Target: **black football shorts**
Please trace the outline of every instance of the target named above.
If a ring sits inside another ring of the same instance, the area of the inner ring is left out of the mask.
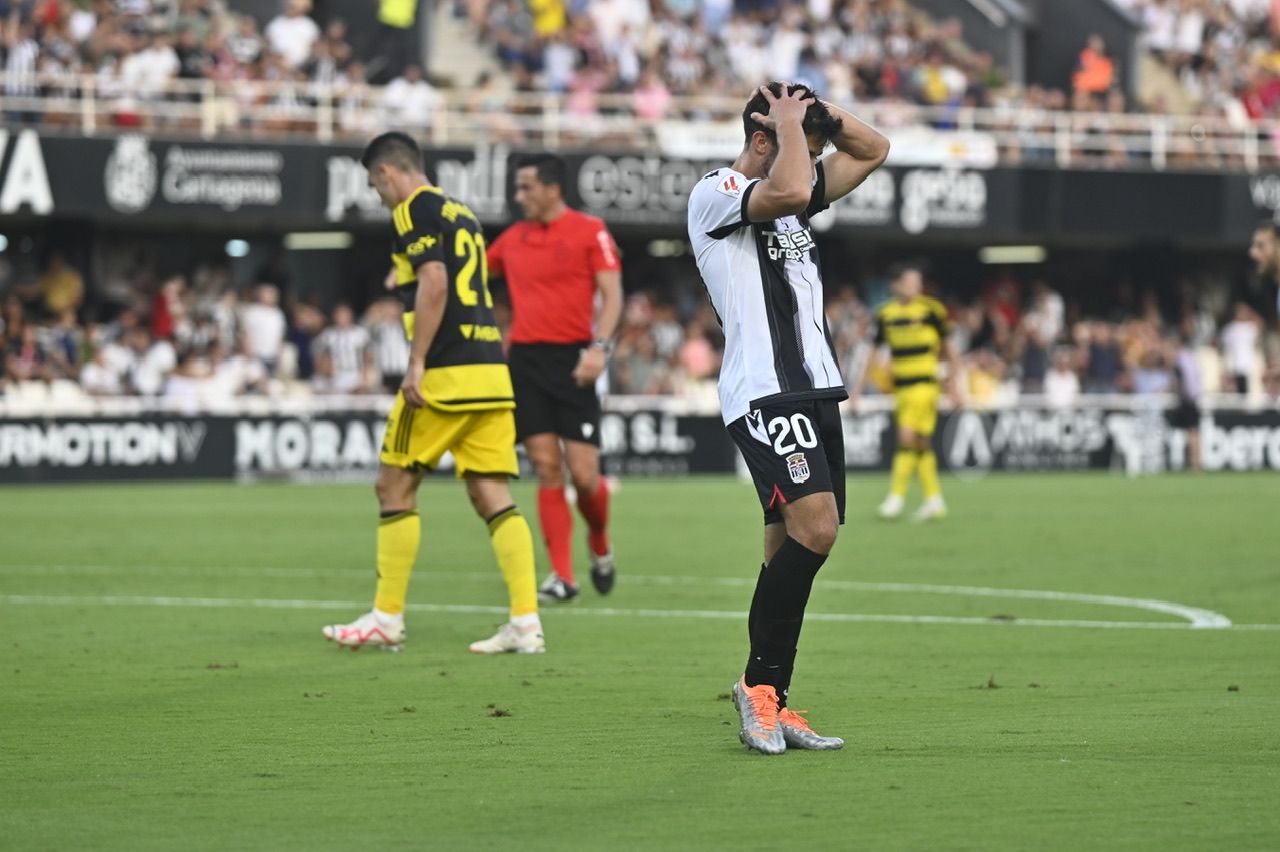
[[[589,344],[585,342],[580,344],[512,344],[508,354],[508,362],[516,400],[515,420],[519,440],[542,433],[553,433],[564,439],[599,445],[601,406],[594,384],[584,387],[577,386],[572,375],[582,352]]]
[[[835,497],[840,523],[844,523],[846,493],[843,430],[837,402],[832,400],[806,400],[766,406],[728,424],[729,433],[741,452],[758,492],[766,525],[783,521],[780,506],[812,494],[830,491]]]

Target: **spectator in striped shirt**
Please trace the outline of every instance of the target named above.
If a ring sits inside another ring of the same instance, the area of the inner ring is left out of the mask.
[[[354,323],[354,313],[348,304],[340,304],[335,307],[333,316],[334,324],[325,330],[317,337],[313,346],[318,357],[322,352],[330,361],[332,368],[331,390],[336,393],[364,393],[371,389],[368,379],[371,353],[370,349],[371,339],[368,330]]]

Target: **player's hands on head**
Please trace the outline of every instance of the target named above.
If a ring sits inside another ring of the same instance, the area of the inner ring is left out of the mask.
[[[784,83],[782,96],[777,96],[766,86],[761,86],[759,90],[769,104],[768,113],[764,114],[758,112],[752,113],[752,119],[775,132],[782,124],[791,123],[802,126],[806,110],[816,101],[812,95],[799,90],[787,94],[787,87]]]
[[[421,391],[421,383],[425,369],[421,363],[417,364],[410,364],[400,386],[400,391],[404,398],[407,406],[411,408],[419,408],[424,407],[426,403]]]

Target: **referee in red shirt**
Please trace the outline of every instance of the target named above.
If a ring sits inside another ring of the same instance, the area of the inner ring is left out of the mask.
[[[600,399],[594,386],[606,367],[623,305],[618,247],[602,220],[568,208],[563,197],[565,162],[553,154],[539,154],[522,159],[516,170],[516,200],[526,218],[504,231],[486,252],[491,276],[506,279],[513,314],[508,361],[516,397],[516,428],[539,479],[539,518],[553,570],[539,590],[543,599],[567,601],[578,595],[571,558],[572,517],[565,494],[564,470],[566,461],[579,510],[587,524],[592,583],[598,592],[606,595],[614,585],[615,567],[607,531],[610,493],[600,474],[599,453]],[[599,310],[592,328],[598,292]]]

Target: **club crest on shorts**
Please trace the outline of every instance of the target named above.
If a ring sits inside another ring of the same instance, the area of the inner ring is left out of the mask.
[[[797,484],[801,484],[807,481],[810,476],[810,469],[805,454],[800,452],[796,452],[786,457],[789,475],[793,483]]]

